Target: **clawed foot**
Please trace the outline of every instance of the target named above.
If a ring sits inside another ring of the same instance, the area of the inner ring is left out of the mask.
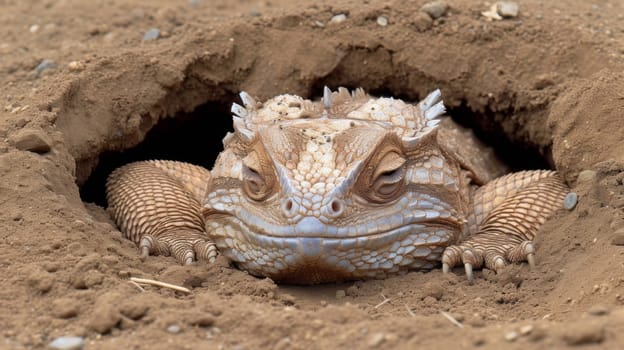
[[[183,231],[171,231],[157,236],[145,235],[140,239],[139,247],[142,257],[145,258],[151,255],[161,255],[168,256],[173,255],[182,265],[189,265],[196,261],[206,261],[210,263],[214,262],[218,254],[215,244],[204,235],[193,232]]]
[[[497,232],[485,232],[477,235],[458,245],[453,245],[446,248],[442,256],[443,272],[446,273],[453,267],[463,263],[468,280],[471,286],[474,282],[474,276],[473,269],[479,269],[483,267],[499,272],[502,268],[511,263],[526,261],[532,269],[535,265],[534,255],[536,249],[531,241],[524,240],[518,236]]]

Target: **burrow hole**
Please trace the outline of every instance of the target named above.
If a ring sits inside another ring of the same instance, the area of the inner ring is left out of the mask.
[[[233,131],[230,110],[232,102],[241,102],[235,99],[205,103],[189,113],[180,113],[160,120],[147,134],[143,142],[132,148],[119,152],[108,151],[100,154],[98,164],[80,190],[82,201],[106,207],[105,190],[106,177],[115,169],[130,162],[153,159],[176,160],[190,163],[211,169],[219,152],[223,150],[222,140],[226,133]],[[479,119],[485,117],[465,107],[447,110],[448,115],[461,125],[473,129],[478,137],[485,143],[491,146],[502,161],[506,162],[512,171],[551,168],[550,163],[538,150],[526,145],[511,142],[500,132],[486,131],[479,129]],[[373,96],[390,96],[391,94],[380,91],[370,91]],[[407,96],[394,96],[409,101]],[[310,98],[319,98],[318,95]]]

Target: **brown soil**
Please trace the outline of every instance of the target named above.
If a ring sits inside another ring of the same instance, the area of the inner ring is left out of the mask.
[[[457,0],[445,16],[433,21],[419,10],[424,1],[206,1],[78,1],[32,1],[0,0],[0,265],[0,348],[17,349],[45,348],[53,338],[72,334],[86,337],[87,349],[160,348],[286,349],[321,348],[561,348],[583,344],[588,348],[619,348],[624,341],[624,76],[624,3],[617,1],[520,1],[520,16],[491,23],[479,14],[489,7],[480,1]],[[414,101],[439,86],[453,117],[477,129],[513,167],[549,166],[560,171],[581,200],[575,210],[557,213],[538,238],[538,267],[530,272],[525,265],[512,266],[502,273],[478,272],[475,286],[469,286],[459,269],[451,274],[415,272],[386,279],[307,287],[283,286],[247,275],[220,258],[216,264],[182,267],[166,256],[140,260],[135,246],[123,238],[104,210],[102,180],[109,169],[126,161],[149,157],[173,158],[210,164],[230,121],[226,110],[241,89],[263,98],[286,92],[315,97],[323,85],[357,87]],[[129,276],[150,278],[190,287],[190,295],[150,286],[142,291],[128,281]],[[142,35],[152,27],[161,30],[159,39],[144,42]],[[35,68],[45,58],[57,65],[38,74]],[[348,14],[345,22],[330,25],[328,20],[338,13]],[[456,326],[442,315],[445,311],[464,326]],[[380,14],[389,20],[387,27],[375,23]],[[120,155],[140,143],[153,127],[144,144]],[[180,333],[171,332],[170,325],[180,326]]]

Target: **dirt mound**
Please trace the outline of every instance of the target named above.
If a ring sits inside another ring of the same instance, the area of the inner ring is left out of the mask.
[[[147,5],[125,0],[102,3],[67,1],[24,4],[12,0],[3,5],[0,72],[0,185],[1,265],[0,316],[4,348],[41,348],[62,334],[84,336],[89,348],[344,348],[415,347],[550,348],[587,344],[603,348],[618,348],[624,329],[624,247],[624,124],[623,69],[624,5],[612,1],[593,5],[577,0],[548,4],[536,0],[522,1],[518,17],[489,22],[482,14],[489,6],[466,0],[455,1],[442,17],[433,19],[420,9],[424,2],[305,2],[157,1]],[[472,128],[514,169],[548,167],[559,170],[581,199],[575,210],[558,212],[538,237],[538,267],[512,266],[498,276],[486,270],[478,273],[475,286],[469,286],[460,270],[446,276],[439,271],[410,273],[386,279],[306,287],[276,285],[233,268],[221,257],[216,264],[180,267],[170,257],[139,259],[136,247],[121,235],[104,210],[103,181],[111,169],[135,159],[164,158],[183,160],[210,167],[230,126],[229,106],[241,89],[263,99],[286,92],[314,98],[324,86],[363,87],[371,93],[416,101],[434,88],[440,88],[453,119]],[[156,287],[140,288],[128,281],[130,276],[151,278],[191,288],[189,294]]]

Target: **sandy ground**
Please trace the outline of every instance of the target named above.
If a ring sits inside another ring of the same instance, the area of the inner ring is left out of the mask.
[[[64,335],[84,336],[87,349],[145,349],[474,348],[620,348],[624,340],[624,101],[624,5],[618,1],[519,1],[519,17],[490,22],[480,14],[489,7],[482,1],[456,0],[445,15],[435,20],[420,10],[425,1],[165,1],[26,1],[0,0],[0,341],[0,349],[45,348],[50,341]],[[318,97],[323,85],[365,88],[375,94],[392,95],[414,102],[438,86],[453,118],[476,129],[513,168],[549,167],[560,171],[581,200],[574,210],[557,212],[538,236],[538,267],[531,271],[524,265],[512,266],[502,273],[478,272],[475,286],[469,286],[462,273],[414,272],[387,279],[305,287],[280,285],[247,275],[220,258],[215,264],[183,267],[167,256],[140,260],[135,246],[123,238],[106,213],[103,198],[103,179],[113,168],[128,161],[153,157],[178,159],[210,166],[230,123],[227,109],[241,89],[263,98],[286,92]],[[128,281],[131,276],[157,279],[191,288],[190,294],[154,287],[139,288]],[[158,38],[144,41],[144,36],[152,28],[159,29]],[[331,17],[345,13],[345,21],[331,24]],[[387,26],[378,25],[378,16],[387,18]]]

